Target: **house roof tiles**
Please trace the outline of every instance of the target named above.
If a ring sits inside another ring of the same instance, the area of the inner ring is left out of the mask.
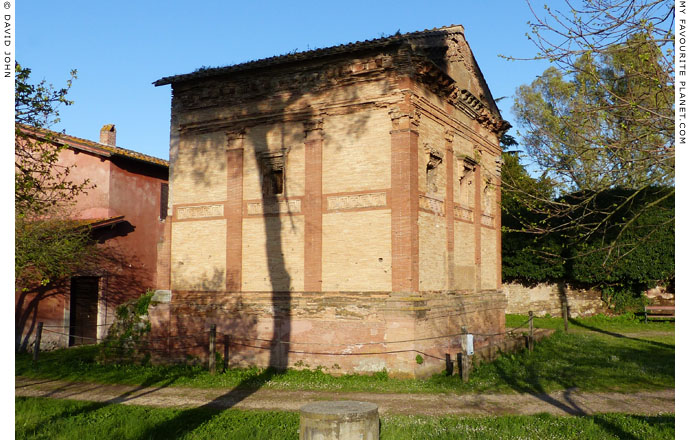
[[[35,136],[46,138],[49,137],[50,141],[60,143],[66,146],[87,151],[99,155],[107,157],[116,156],[123,157],[157,165],[168,167],[169,161],[145,154],[136,151],[97,142],[46,129],[27,126],[22,124],[17,124],[20,129]]]

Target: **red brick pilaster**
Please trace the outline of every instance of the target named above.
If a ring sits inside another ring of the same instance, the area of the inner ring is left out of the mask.
[[[446,229],[447,245],[447,289],[451,290],[455,288],[454,271],[455,266],[454,259],[455,226],[454,213],[454,198],[455,168],[455,159],[453,149],[454,131],[448,128],[445,133],[446,160],[446,191],[445,210],[447,230]]]
[[[164,222],[163,226],[162,235],[157,245],[157,269],[156,288],[162,290],[170,290],[171,268],[171,238],[172,216],[168,216]]]
[[[322,147],[323,143],[322,130],[323,121],[319,119],[305,121],[305,195],[303,201],[303,210],[305,218],[304,279],[304,290],[310,292],[320,292],[322,288]]]
[[[483,211],[481,202],[482,184],[482,167],[483,163],[480,160],[480,164],[477,165],[475,169],[475,186],[474,219],[475,249],[475,291],[481,291],[481,236],[482,228],[481,224]]]
[[[496,192],[496,204],[494,210],[495,214],[494,219],[494,223],[495,227],[497,248],[496,249],[497,273],[497,289],[502,289],[502,238],[501,229],[502,225],[501,220],[502,215],[501,204],[501,192],[502,186],[500,168],[498,168],[499,172],[497,172],[495,194]]]
[[[418,115],[411,104],[406,103],[400,107],[390,111],[393,127],[391,134],[391,223],[392,257],[392,291],[397,292],[419,292],[419,261],[418,216],[419,199],[418,190]]]
[[[242,216],[243,194],[243,150],[244,130],[227,132],[227,199],[224,212],[227,223],[226,252],[226,290],[230,292],[241,292],[242,258]]]

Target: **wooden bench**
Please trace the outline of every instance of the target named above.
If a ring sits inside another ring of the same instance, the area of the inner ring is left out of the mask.
[[[647,323],[648,318],[668,318],[675,319],[675,306],[646,306],[644,311],[645,315],[645,323]]]

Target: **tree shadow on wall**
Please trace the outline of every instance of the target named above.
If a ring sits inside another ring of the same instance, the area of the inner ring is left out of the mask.
[[[52,282],[44,286],[32,286],[17,292],[15,296],[15,351],[26,351],[33,340],[38,322],[51,319],[43,314],[52,309],[65,309],[70,312],[71,281],[72,277],[97,277],[103,279],[99,290],[99,302],[106,307],[106,327],[114,318],[114,311],[117,306],[128,300],[134,299],[145,293],[146,289],[154,285],[149,272],[137,257],[135,252],[125,249],[117,242],[117,238],[126,236],[135,230],[134,226],[125,221],[111,227],[94,229],[90,237],[95,246],[91,252],[72,276]],[[58,328],[45,326],[45,337],[56,335],[63,336],[71,334],[68,322]],[[53,321],[65,321],[61,312]]]
[[[264,189],[261,200],[263,229],[265,240],[264,248],[271,292],[271,308],[273,327],[270,341],[256,341],[258,318],[238,317],[238,313],[246,305],[239,302],[228,305],[236,323],[233,327],[221,326],[218,330],[227,358],[232,358],[233,363],[244,360],[249,363],[254,355],[242,359],[241,349],[268,350],[268,368],[258,377],[252,377],[244,381],[227,393],[200,407],[181,412],[175,419],[152,428],[144,437],[180,436],[192,431],[222,410],[218,407],[231,407],[245,399],[289,367],[293,302],[291,292],[297,288],[289,271],[285,255],[291,253],[285,247],[284,231],[296,232],[296,217],[304,214],[304,205],[318,202],[321,207],[321,195],[315,196],[306,191],[302,198],[301,211],[293,211],[288,202],[293,195],[288,192],[289,184],[284,184],[282,193]],[[305,133],[302,143],[306,155],[307,127],[319,127],[326,112],[325,108],[333,105],[325,94],[321,101],[313,99],[320,92],[337,85],[333,77],[327,76],[319,66],[312,67],[312,71],[299,73],[302,78],[310,79],[304,84],[290,77],[291,73],[275,72],[271,79],[253,79],[249,74],[241,75],[237,81],[249,83],[245,90],[252,90],[256,82],[267,81],[274,84],[284,80],[283,84],[289,84],[286,91],[269,96],[273,108],[283,109],[277,114],[272,114],[269,122],[259,117],[252,125],[235,125],[230,121],[232,128],[252,132],[253,128],[262,124],[280,127],[282,135],[278,146],[267,130],[260,137],[255,134],[248,143],[248,137],[244,139],[244,160],[253,160],[255,168],[261,171],[267,152],[279,150],[290,152],[293,146],[285,133],[287,123],[304,123]],[[231,119],[246,120],[266,112],[265,102],[257,98],[253,100],[245,100]],[[352,120],[347,129],[348,141],[359,136],[369,117],[369,112],[352,107]],[[204,173],[208,166],[201,150],[196,149],[189,163],[194,165],[187,171],[177,168],[176,172],[189,174],[190,178]],[[343,90],[342,99],[362,106],[359,88],[350,87]],[[321,234],[321,224],[315,225],[305,223],[304,228],[314,228],[314,233]],[[312,103],[306,107],[302,104],[305,97],[312,93]],[[394,82],[386,86],[384,94],[399,86]],[[259,172],[258,187],[266,186],[263,177]],[[287,168],[285,178],[290,182],[292,169]],[[182,332],[186,322],[177,324],[178,331]],[[342,64],[348,68],[354,62],[350,60]],[[179,430],[179,426],[186,426],[183,432]],[[282,206],[287,206],[287,212],[283,212]],[[248,248],[243,244],[242,253]],[[233,170],[227,170],[229,178]],[[321,147],[325,139],[321,136]]]

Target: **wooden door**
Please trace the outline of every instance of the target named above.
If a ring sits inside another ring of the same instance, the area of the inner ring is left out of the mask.
[[[71,283],[70,320],[70,346],[76,345],[95,344],[97,335],[98,297],[99,277],[73,277]]]

